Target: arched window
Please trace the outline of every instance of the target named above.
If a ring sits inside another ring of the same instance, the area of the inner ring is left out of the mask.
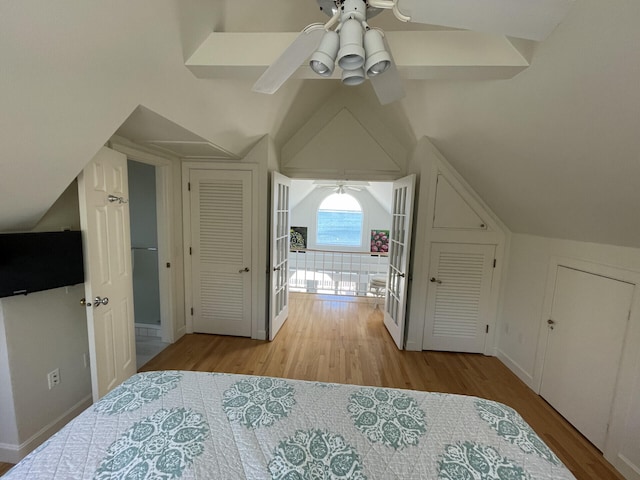
[[[317,214],[317,233],[316,244],[321,245],[360,247],[362,244],[362,236],[363,216],[362,209],[358,201],[352,196],[348,194],[341,194],[335,193],[325,198],[319,207]]]

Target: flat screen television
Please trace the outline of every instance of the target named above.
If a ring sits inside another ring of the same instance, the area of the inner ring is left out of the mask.
[[[57,232],[10,233],[0,235],[0,297],[5,297],[30,293],[77,284],[84,282],[84,273],[82,239],[80,231],[63,231]]]

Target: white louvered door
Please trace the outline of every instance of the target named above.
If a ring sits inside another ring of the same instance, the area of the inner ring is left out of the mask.
[[[495,245],[457,244],[433,243],[430,261],[430,280],[427,298],[426,320],[423,344],[424,350],[434,350],[479,353],[484,351],[487,330]]]
[[[252,171],[208,170],[190,170],[191,192],[192,276],[193,314],[193,332],[251,337],[251,296],[252,280],[250,272],[251,260],[251,215],[252,193],[251,189]]]

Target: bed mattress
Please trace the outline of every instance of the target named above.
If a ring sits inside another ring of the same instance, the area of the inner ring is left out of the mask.
[[[3,480],[66,479],[334,479],[558,480],[575,478],[516,411],[502,404],[470,396],[216,373],[162,371],[136,374],[80,415],[11,470]]]

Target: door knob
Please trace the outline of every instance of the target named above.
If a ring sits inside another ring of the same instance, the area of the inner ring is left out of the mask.
[[[81,306],[90,307],[92,306],[91,302],[86,303],[86,298],[83,297],[80,301],[80,304]]]
[[[96,296],[94,300],[94,305],[95,307],[99,307],[101,305],[106,305],[110,302],[109,301],[108,297],[101,298],[100,296]]]
[[[281,267],[274,267],[273,269],[274,273],[276,271],[280,271],[281,269]]]
[[[442,284],[442,281],[438,279],[434,278],[436,277],[431,277],[430,280],[430,282],[441,284]]]
[[[547,322],[549,325],[554,325],[556,322],[554,320],[550,319],[548,319]]]
[[[109,194],[107,198],[107,199],[110,203],[114,203],[125,204],[129,202],[123,197],[120,197],[110,194]]]
[[[247,267],[243,268],[245,269],[241,269],[240,268],[239,273],[249,272],[251,270]]]

